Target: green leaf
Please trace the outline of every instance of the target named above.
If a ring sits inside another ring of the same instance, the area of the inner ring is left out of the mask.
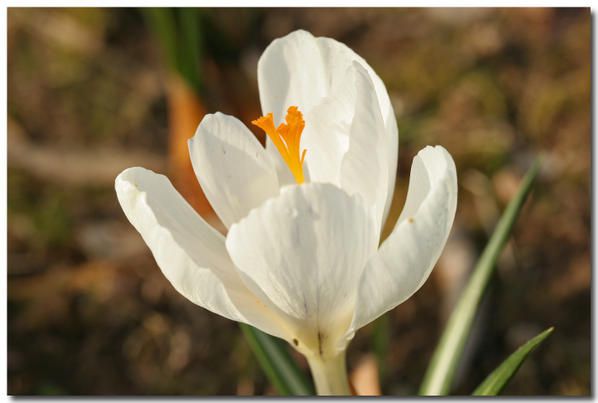
[[[200,68],[200,61],[202,46],[202,37],[200,27],[201,20],[200,19],[199,9],[193,8],[177,9],[177,15],[180,28],[180,37],[178,50],[179,70],[181,74],[197,91],[201,91]]]
[[[539,169],[539,163],[537,159],[524,177],[517,193],[508,205],[498,223],[474,270],[472,275],[447,323],[430,363],[419,391],[420,395],[446,395],[450,390],[454,374],[466,341],[469,335],[472,323],[485,290],[494,271],[496,261],[508,239],[521,209],[531,189]]]
[[[174,14],[172,9],[164,8],[142,8],[141,11],[146,20],[147,24],[156,36],[163,50],[171,68],[176,70],[178,65],[177,56],[177,32]]]
[[[484,380],[476,389],[472,394],[476,396],[494,396],[499,394],[514,375],[530,353],[552,334],[554,327],[550,328],[539,334],[525,343],[512,354]]]
[[[170,8],[143,8],[141,11],[149,28],[155,35],[160,45],[171,70],[175,71],[179,75],[197,92],[201,91],[200,62],[202,46],[202,39],[200,13],[199,9],[191,8],[174,9]]]
[[[372,345],[374,353],[375,354],[378,366],[380,384],[384,384],[387,373],[388,358],[390,347],[390,322],[388,314],[384,314],[377,319],[374,323],[373,335],[372,340]]]
[[[266,334],[257,329],[245,324],[239,324],[242,330],[257,359],[269,380],[281,395],[313,395],[314,391],[313,386],[307,379],[287,350],[286,342]]]

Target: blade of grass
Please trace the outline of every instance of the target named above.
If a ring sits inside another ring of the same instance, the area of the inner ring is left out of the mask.
[[[479,385],[473,393],[476,396],[494,396],[499,394],[514,375],[531,352],[536,348],[547,338],[552,334],[554,327],[549,328],[528,341],[514,352]]]
[[[248,342],[259,362],[267,377],[281,395],[314,395],[313,387],[299,368],[294,360],[289,353],[283,341],[274,337],[268,335],[251,326],[244,324],[239,324]]]
[[[200,68],[200,63],[202,40],[200,26],[200,18],[199,9],[193,8],[185,8],[181,9],[177,9],[177,15],[180,28],[180,45],[178,49],[179,71],[183,75],[196,91],[201,91]]]
[[[164,52],[169,65],[171,68],[176,70],[178,65],[177,50],[177,33],[173,10],[166,8],[142,8],[141,11],[149,27],[155,34]]]
[[[146,8],[141,10],[148,26],[159,42],[171,70],[181,76],[198,94],[201,89],[200,62],[202,41],[200,14],[199,9],[191,8],[174,9],[170,8]]]
[[[375,321],[373,334],[372,343],[378,366],[380,384],[383,385],[387,374],[387,368],[390,340],[390,322],[388,314],[383,315]]]
[[[430,362],[419,391],[420,395],[446,395],[450,390],[455,370],[460,358],[479,304],[488,283],[494,271],[496,261],[509,237],[514,224],[525,201],[532,188],[533,183],[539,170],[539,161],[536,160],[523,179],[518,191],[505,210],[479,260],[467,285],[450,317]]]

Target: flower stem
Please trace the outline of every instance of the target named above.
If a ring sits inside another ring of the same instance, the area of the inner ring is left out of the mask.
[[[312,356],[307,358],[316,387],[317,395],[351,395],[345,364],[345,353],[344,351],[338,355],[333,357]]]

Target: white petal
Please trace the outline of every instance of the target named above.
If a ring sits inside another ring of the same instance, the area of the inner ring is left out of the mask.
[[[323,37],[316,38],[306,31],[299,30],[273,41],[263,53],[258,63],[258,82],[263,113],[274,112],[275,122],[280,122],[289,106],[296,105],[303,111],[306,117],[305,137],[302,141],[302,146],[308,149],[306,160],[309,165],[312,180],[337,183],[341,159],[337,156],[347,150],[347,141],[342,136],[338,136],[339,128],[347,129],[353,120],[353,108],[347,108],[346,105],[354,105],[354,91],[346,91],[347,80],[346,73],[355,61],[362,66],[370,76],[384,123],[386,160],[385,166],[388,173],[386,180],[387,188],[384,215],[385,219],[389,209],[396,176],[398,145],[398,129],[389,96],[383,83],[366,61],[345,45],[332,39]],[[310,125],[321,126],[310,121],[312,115],[316,115],[316,119],[325,119],[329,129],[318,127],[313,137],[308,133]],[[331,101],[339,102],[344,108],[330,107]],[[329,164],[321,163],[326,161],[325,153],[330,153]],[[324,111],[316,112],[317,107],[325,104]],[[267,148],[273,148],[271,144],[267,144]]]
[[[116,177],[115,186],[119,202],[131,224],[135,227],[151,250],[158,265],[167,279],[172,283],[176,290],[192,302],[213,312],[230,319],[252,324],[271,334],[281,337],[286,336],[284,323],[249,291],[239,277],[226,251],[223,236],[208,225],[179,194],[165,176],[156,174],[143,168],[129,168]]]
[[[274,41],[265,49],[258,62],[258,83],[263,114],[273,112],[275,124],[281,122],[284,117],[289,106],[296,105],[305,113],[318,103],[328,92],[330,84],[330,79],[327,73],[318,44],[311,34],[300,29]]]
[[[354,81],[356,89],[356,97],[354,117],[350,129],[350,137],[349,148],[343,159],[341,167],[341,186],[350,193],[360,193],[367,204],[373,208],[376,220],[381,230],[388,189],[388,176],[386,144],[386,135],[383,121],[373,83],[365,68],[354,61]]]
[[[320,36],[317,40],[330,77],[340,81],[340,87],[346,79],[343,79],[343,71],[350,65],[356,62],[366,70],[373,85],[384,123],[385,137],[385,144],[384,148],[387,154],[385,165],[388,172],[386,179],[387,186],[386,199],[382,223],[386,220],[392,199],[395,183],[397,166],[398,146],[398,129],[394,111],[387,91],[383,82],[367,62],[360,56],[347,46],[333,39]],[[333,83],[330,88],[336,87]]]
[[[305,164],[310,170],[311,180],[317,182],[326,182],[341,186],[341,166],[343,158],[349,148],[350,136],[350,128],[354,117],[355,105],[358,101],[356,97],[355,68],[351,65],[343,74],[343,79],[337,81],[335,86],[326,97],[322,99],[320,103],[305,114],[306,125],[301,140],[301,147],[307,150]]]
[[[285,313],[296,319],[299,324],[297,338],[315,348],[322,343],[336,344],[343,336],[352,319],[358,281],[366,261],[376,248],[375,224],[359,197],[350,196],[342,190],[330,184],[311,183],[302,185],[285,187],[277,198],[268,200],[264,205],[251,211],[248,216],[230,228],[226,242],[226,246],[233,261],[244,274]]]
[[[420,288],[428,277],[443,249],[452,226],[457,204],[457,179],[455,165],[449,153],[442,146],[427,147],[420,151],[413,161],[407,199],[403,210],[392,233],[381,246],[378,252],[368,263],[361,280],[357,307],[351,330],[354,331],[406,300]]]
[[[277,194],[279,186],[276,171],[272,161],[256,138],[238,119],[219,113],[206,115],[199,125],[193,138],[189,140],[189,149],[194,170],[202,188],[208,200],[223,223],[228,227],[246,215],[253,208],[259,205],[265,200]]]

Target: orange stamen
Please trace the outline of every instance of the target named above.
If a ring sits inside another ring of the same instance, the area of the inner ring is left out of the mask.
[[[276,128],[274,124],[272,112],[251,122],[264,130],[277,149],[293,175],[298,184],[304,183],[303,163],[305,156],[307,150],[300,151],[300,140],[302,132],[305,126],[302,113],[299,111],[297,105],[289,107],[285,118],[286,124],[282,123]]]

